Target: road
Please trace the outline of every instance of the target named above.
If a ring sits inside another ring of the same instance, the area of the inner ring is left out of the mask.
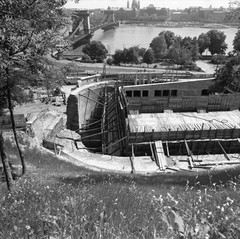
[[[127,73],[132,72],[136,72],[136,73],[141,71],[142,73],[143,71],[150,72],[162,72],[170,69],[168,68],[170,67],[163,66],[156,63],[156,64],[150,64],[148,68],[146,64],[136,65],[125,64],[127,65],[125,66],[119,66],[111,65],[113,66],[106,65],[106,73],[118,73],[122,72],[122,73],[126,72]],[[87,63],[73,62],[77,65],[83,69],[81,70],[91,71],[95,71],[99,73],[102,73],[104,64],[102,63]],[[72,61],[64,60],[59,60],[59,62],[66,64],[72,63]],[[157,68],[153,68],[154,65],[157,65]],[[177,71],[180,72],[180,70]]]

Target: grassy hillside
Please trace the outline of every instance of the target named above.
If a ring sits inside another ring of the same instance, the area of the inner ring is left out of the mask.
[[[240,202],[239,183],[231,182],[225,185],[214,185],[207,187],[197,186],[193,187],[183,186],[161,185],[160,182],[147,182],[141,179],[119,175],[113,175],[89,171],[57,158],[53,155],[35,148],[25,147],[25,154],[28,166],[28,174],[15,182],[14,189],[9,194],[6,190],[5,184],[1,184],[0,191],[0,238],[50,238],[80,238],[84,239],[97,238],[121,238],[125,239],[142,238],[185,238],[184,235],[190,238],[240,238]],[[9,157],[16,165],[19,161],[16,156],[16,150],[8,140],[7,147]]]

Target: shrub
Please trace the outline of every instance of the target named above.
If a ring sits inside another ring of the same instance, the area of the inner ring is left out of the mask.
[[[217,54],[213,56],[211,60],[211,63],[214,64],[225,64],[227,60],[227,56],[223,54]]]

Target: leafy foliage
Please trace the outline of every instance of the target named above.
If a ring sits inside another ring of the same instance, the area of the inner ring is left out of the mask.
[[[235,35],[233,42],[233,47],[235,51],[240,51],[240,31],[239,29]]]
[[[225,43],[226,35],[225,36],[224,32],[217,30],[211,30],[206,33],[208,37],[210,42],[208,48],[212,55],[214,54],[218,54],[220,53],[224,54],[227,48],[227,44]]]
[[[152,49],[148,49],[145,53],[143,58],[143,62],[147,64],[152,64],[154,61],[155,60],[154,55]]]
[[[132,47],[128,48],[124,48],[124,50],[116,50],[114,56],[113,54],[114,64],[119,65],[121,63],[133,63],[137,64],[139,63],[139,59],[140,55],[139,54],[143,55],[142,54],[144,48],[135,47]]]
[[[143,57],[146,51],[146,48],[141,47],[137,46],[134,46],[130,48],[134,49],[138,56],[139,57]]]
[[[166,55],[167,49],[167,45],[165,39],[166,38],[162,35],[158,35],[160,36],[155,37],[150,44],[150,46],[154,54],[155,59],[161,59]]]
[[[181,45],[181,39],[176,38],[174,43],[172,45],[168,51],[166,58],[171,60],[174,63],[183,66],[191,62],[192,60],[192,52],[186,48],[182,46]]]
[[[137,64],[138,62],[138,57],[139,57],[138,53],[134,47],[129,47],[131,48],[127,49],[126,54],[126,62],[130,63],[134,63]]]
[[[91,58],[91,60],[99,62],[103,62],[106,57],[108,52],[105,46],[99,41],[91,41],[91,42],[87,44],[83,47],[82,51]]]
[[[120,63],[125,61],[123,54],[123,51],[118,49],[117,51],[116,49],[114,56],[113,54],[114,63],[117,65],[121,64]]]
[[[63,19],[64,15],[62,7],[67,1],[61,0],[40,0],[25,0],[21,1],[13,0],[2,0],[0,3],[0,31],[1,35],[0,40],[0,70],[1,78],[0,85],[2,93],[0,96],[4,103],[0,105],[1,107],[5,107],[6,97],[9,111],[15,140],[19,153],[22,165],[22,174],[24,174],[26,170],[25,160],[19,145],[15,128],[13,109],[14,107],[13,100],[15,100],[18,104],[25,100],[25,90],[38,76],[42,76],[47,68],[49,68],[48,61],[46,61],[47,54],[49,54],[53,47],[64,42],[59,33],[68,22]],[[3,146],[0,150],[4,150]],[[1,113],[4,110],[0,109]]]
[[[184,37],[181,41],[181,47],[182,47],[191,52],[191,57],[193,61],[196,61],[199,57],[199,49],[198,42],[196,37],[193,38],[189,37]]]
[[[227,56],[223,54],[217,54],[213,56],[211,60],[211,63],[216,64],[225,64],[227,60]]]
[[[202,54],[203,54],[206,49],[208,49],[208,48],[210,44],[210,40],[207,34],[203,33],[199,35],[198,39],[199,53]]]
[[[225,87],[233,88],[234,90],[239,91],[240,89],[240,82],[239,78],[240,74],[240,55],[238,54],[235,56],[234,56],[228,60],[228,62],[222,67],[217,70],[216,75],[215,84],[211,87],[210,91],[214,92],[218,92],[222,93],[225,89]]]
[[[175,39],[175,35],[174,32],[167,30],[168,31],[163,31],[159,33],[159,37],[160,35],[164,36],[166,44],[167,44],[167,46],[168,50],[173,43]]]
[[[0,32],[3,33],[0,39],[0,48],[1,88],[6,90],[10,86],[12,94],[12,99],[19,103],[25,102],[27,98],[26,92],[24,92],[25,87],[40,84],[39,78],[45,70],[49,71],[50,66],[55,67],[53,63],[46,59],[46,55],[50,53],[52,47],[62,43],[64,41],[59,34],[60,30],[64,27],[67,22],[63,20],[64,14],[61,8],[65,3],[65,1],[56,0],[46,1],[48,0],[39,1],[31,0],[18,1],[3,1],[0,5]]]

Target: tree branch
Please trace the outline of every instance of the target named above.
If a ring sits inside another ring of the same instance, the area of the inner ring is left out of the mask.
[[[22,52],[27,49],[32,39],[34,32],[33,30],[31,34],[31,35],[28,40],[27,44],[21,49],[9,55],[11,56],[15,55],[21,52]]]

